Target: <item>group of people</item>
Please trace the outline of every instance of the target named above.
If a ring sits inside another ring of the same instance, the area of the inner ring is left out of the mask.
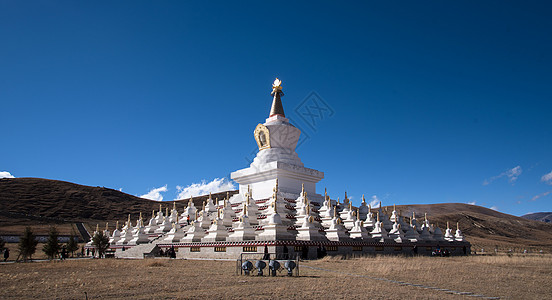
[[[174,246],[172,246],[165,251],[162,250],[164,249],[160,249],[159,254],[159,256],[163,257],[167,257],[175,259],[176,257],[176,252]]]

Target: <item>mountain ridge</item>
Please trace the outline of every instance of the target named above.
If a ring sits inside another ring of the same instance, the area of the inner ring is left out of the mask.
[[[56,180],[36,178],[2,178],[0,184],[0,234],[20,234],[25,226],[33,226],[37,232],[45,234],[49,226],[57,225],[62,233],[69,234],[74,228],[74,223],[83,222],[91,231],[97,223],[103,227],[107,221],[112,229],[116,221],[125,221],[130,213],[133,223],[141,213],[145,213],[144,218],[149,219],[149,213],[159,209],[159,205],[171,209],[174,202],[178,211],[182,211],[189,199],[173,201],[155,201],[141,198],[116,190],[103,187],[94,187]],[[411,217],[413,212],[420,222],[427,213],[430,222],[444,229],[448,225],[455,230],[457,222],[469,241],[476,247],[540,247],[552,250],[552,224],[510,215],[479,206],[460,203],[441,203],[435,204],[398,205],[395,208],[404,216]],[[195,206],[200,207],[208,196],[193,197]],[[226,197],[226,192],[212,194],[213,199]],[[382,209],[389,214],[393,210],[392,206],[386,206]],[[228,191],[232,195],[239,191]]]

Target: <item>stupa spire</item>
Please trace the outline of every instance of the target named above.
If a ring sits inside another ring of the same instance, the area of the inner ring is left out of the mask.
[[[279,115],[283,117],[285,117],[283,106],[281,100],[281,96],[285,95],[282,91],[281,83],[283,83],[277,77],[273,83],[273,87],[271,95],[273,95],[273,100],[269,116],[270,117],[277,115]]]

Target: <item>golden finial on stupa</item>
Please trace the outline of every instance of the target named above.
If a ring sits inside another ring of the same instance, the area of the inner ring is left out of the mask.
[[[282,85],[281,87],[282,81],[277,78],[276,78],[272,85],[273,87],[272,93],[274,93],[278,92],[282,90]]]
[[[365,197],[363,193],[362,198],[362,203],[367,203],[365,201]]]

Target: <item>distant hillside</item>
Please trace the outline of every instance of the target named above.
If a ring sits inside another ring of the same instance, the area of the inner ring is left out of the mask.
[[[523,215],[522,218],[526,218],[526,219],[539,221],[543,222],[550,223],[552,222],[552,212],[537,212],[539,213],[534,213]]]
[[[158,210],[160,205],[172,208],[173,201],[157,202],[133,196],[113,189],[85,186],[61,181],[33,178],[0,179],[0,234],[20,234],[25,226],[32,225],[37,233],[45,234],[49,226],[55,224],[62,234],[69,234],[76,222],[82,222],[91,230],[97,223],[103,228],[108,221],[112,229],[116,221],[126,221],[129,212],[134,223],[141,211],[148,220],[153,209]],[[396,208],[405,216],[411,216],[413,211],[420,221],[427,212],[430,222],[442,228],[446,227],[446,221],[450,222],[450,226],[455,229],[457,221],[469,241],[477,248],[501,247],[526,248],[531,247],[535,249],[546,248],[552,250],[552,224],[509,215],[480,206],[457,203],[445,203],[443,204],[417,205],[400,205]],[[207,196],[194,197],[194,204],[200,208]],[[176,208],[181,212],[189,200],[176,201]],[[213,194],[213,198],[222,199],[227,195],[223,193]],[[393,207],[383,207],[389,214]],[[231,191],[232,196],[238,191]]]
[[[62,181],[34,178],[2,178],[0,182],[0,234],[17,234],[25,225],[38,225],[57,224],[62,229],[67,228],[61,225],[79,222],[88,223],[92,227],[96,222],[104,225],[107,220],[113,226],[117,220],[122,221],[126,220],[129,213],[134,223],[141,211],[148,220],[153,209],[158,210],[160,204],[171,209],[174,201],[165,201],[161,202],[144,199],[115,190],[103,187],[90,187]],[[177,210],[182,211],[190,199],[175,201]],[[194,197],[194,205],[201,207],[207,196]],[[213,194],[213,198],[226,198],[226,192]],[[230,191],[231,196],[238,191]],[[67,235],[71,232],[63,232]]]
[[[427,212],[430,223],[435,224],[442,228],[445,228],[448,221],[451,228],[456,229],[456,222],[458,222],[461,230],[476,247],[478,246],[487,248],[497,246],[501,248],[516,247],[547,248],[552,250],[552,224],[530,220],[524,218],[506,214],[480,206],[458,203],[447,203],[443,204],[419,205],[405,205],[397,206],[397,210],[401,211],[404,216],[411,216],[414,211],[418,220],[422,219]],[[392,210],[391,206],[388,210]]]

